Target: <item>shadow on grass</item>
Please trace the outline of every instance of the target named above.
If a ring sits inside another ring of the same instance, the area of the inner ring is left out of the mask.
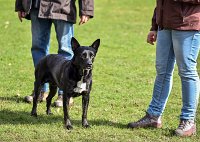
[[[172,137],[177,136],[175,134],[175,130],[173,129],[165,128],[164,131],[163,135],[165,135],[167,137]]]
[[[3,101],[11,101],[19,103],[19,102],[23,102],[23,98],[21,97],[17,97],[13,96],[15,97],[0,97],[0,100]]]
[[[39,115],[38,117],[34,117],[30,116],[30,113],[22,111],[15,111],[5,110],[1,110],[0,113],[0,125],[10,124],[14,125],[25,124],[32,124],[30,125],[39,124],[50,124],[59,122],[63,122],[63,116],[58,116],[50,115],[52,116],[44,115]],[[88,120],[91,126],[107,126],[112,127],[119,128],[123,129],[126,128],[126,125],[120,123],[114,122],[107,120],[95,119],[97,120]],[[71,120],[73,125],[78,125],[80,126],[82,122],[81,120],[73,120],[73,119]]]

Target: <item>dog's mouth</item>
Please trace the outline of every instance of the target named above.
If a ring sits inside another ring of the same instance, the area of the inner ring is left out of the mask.
[[[86,70],[91,70],[93,66],[91,65],[93,64],[88,64],[84,66],[83,69]]]
[[[91,70],[92,69],[92,65],[89,65],[84,68],[87,70]]]

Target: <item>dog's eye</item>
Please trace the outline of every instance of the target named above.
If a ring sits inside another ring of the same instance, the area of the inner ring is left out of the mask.
[[[83,54],[82,54],[81,58],[85,59],[86,57],[87,59],[87,54],[85,53]]]
[[[96,57],[94,55],[94,54],[91,53],[90,56],[92,58]]]

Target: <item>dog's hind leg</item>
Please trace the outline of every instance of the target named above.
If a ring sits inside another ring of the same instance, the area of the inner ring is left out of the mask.
[[[35,81],[34,86],[34,94],[33,101],[33,105],[31,113],[31,115],[37,117],[37,107],[38,99],[41,89],[40,85],[40,81]]]
[[[46,104],[47,110],[46,111],[47,115],[48,115],[52,114],[50,106],[51,106],[51,103],[52,99],[55,95],[57,91],[57,86],[52,84],[50,84],[50,88],[49,86],[50,90],[49,94],[46,100]]]
[[[87,114],[89,102],[89,94],[87,93],[88,94],[83,94],[82,97],[82,112],[83,110],[82,115],[82,126],[86,128],[89,128],[90,127],[87,120]]]
[[[68,130],[73,129],[70,119],[69,114],[69,106],[70,96],[69,98],[70,95],[65,93],[64,91],[63,98],[63,105],[64,119],[64,127],[68,129]]]

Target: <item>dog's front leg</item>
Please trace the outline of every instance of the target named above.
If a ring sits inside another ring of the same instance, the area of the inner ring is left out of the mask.
[[[89,128],[90,127],[87,120],[87,114],[89,102],[89,93],[85,93],[87,94],[83,94],[82,97],[82,112],[83,110],[82,117],[82,126],[86,128]]]
[[[70,97],[67,97],[70,95],[65,93],[63,95],[63,104],[64,118],[64,127],[68,129],[68,130],[73,129],[70,119],[69,114],[69,105]]]

